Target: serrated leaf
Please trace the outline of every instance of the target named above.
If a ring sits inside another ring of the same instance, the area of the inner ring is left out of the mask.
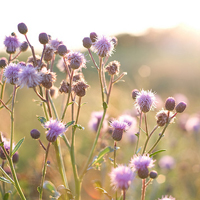
[[[47,122],[46,118],[40,116],[36,116],[39,121],[43,124],[45,124],[46,120]]]
[[[10,156],[13,156],[21,146],[25,138],[22,138],[17,144],[14,148],[12,152],[12,155]]]
[[[74,126],[73,124],[74,128],[77,128],[81,130],[84,130],[85,128],[79,124],[75,124]]]
[[[4,198],[3,196],[3,200],[8,200],[10,195],[10,193],[5,193]]]
[[[7,183],[12,184],[12,182],[4,177],[0,177],[0,181]]]
[[[162,149],[164,150],[159,150],[150,154],[149,156],[151,157],[159,153],[166,151],[166,149]]]
[[[101,193],[106,195],[110,200],[112,200],[112,196],[107,193],[107,191],[100,187],[96,187],[96,189],[100,191]]]
[[[65,125],[66,130],[69,126],[73,125],[75,121],[71,121],[69,122],[66,124]]]

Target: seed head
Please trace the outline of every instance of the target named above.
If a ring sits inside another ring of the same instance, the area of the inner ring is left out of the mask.
[[[85,96],[85,92],[87,92],[85,90],[90,86],[83,81],[79,81],[77,82],[73,85],[73,90],[76,94],[77,96],[81,97]]]
[[[55,50],[53,51],[57,51],[59,45],[63,43],[57,39],[54,40],[50,40],[49,42],[49,46]]]
[[[0,60],[0,68],[4,68],[7,64],[8,62],[6,58],[4,57],[3,56]]]
[[[28,49],[28,44],[25,40],[22,44],[21,42],[20,49],[23,53],[24,52]]]
[[[118,167],[112,169],[111,173],[109,174],[111,181],[111,185],[114,189],[115,190],[117,191],[118,189],[123,190],[127,190],[129,187],[131,183],[135,176],[133,171],[128,167],[123,165],[119,165]]]
[[[165,106],[166,110],[173,111],[175,107],[175,99],[173,97],[169,97],[166,99]]]
[[[57,49],[57,51],[60,56],[65,56],[63,55],[67,54],[68,50],[67,52],[67,48],[64,44],[60,44]]]
[[[70,84],[65,82],[65,81],[64,79],[61,83],[59,90],[61,93],[68,93],[70,88]]]
[[[91,42],[95,42],[97,38],[97,34],[95,32],[91,32],[90,35],[90,39],[93,41]]]
[[[34,139],[38,139],[40,136],[40,132],[36,129],[32,129],[30,133],[31,137]]]
[[[177,113],[182,113],[186,108],[187,103],[186,105],[186,103],[182,101],[183,102],[178,103],[175,109]]]
[[[44,45],[48,43],[49,41],[49,36],[45,33],[43,32],[39,34],[39,42]]]
[[[82,42],[83,42],[83,46],[88,49],[92,46],[92,41],[90,37],[85,37]]]
[[[45,67],[43,69],[42,67],[41,74],[42,79],[41,83],[45,88],[50,89],[52,86],[54,81],[55,82],[56,80],[56,74],[53,72],[49,72],[51,71],[46,69],[48,68]]]
[[[107,65],[106,70],[109,74],[110,75],[118,75],[119,73],[120,63],[117,61],[113,61],[111,62]]]
[[[158,126],[163,126],[167,123],[168,119],[168,113],[167,115],[168,111],[164,110],[162,110],[160,111],[156,114],[156,117]]]
[[[28,29],[25,23],[19,23],[18,26],[18,30],[20,33],[25,35],[28,31]]]
[[[53,58],[54,53],[54,49],[52,47],[48,46],[49,47],[46,47],[44,55],[44,60],[48,62],[49,61]]]

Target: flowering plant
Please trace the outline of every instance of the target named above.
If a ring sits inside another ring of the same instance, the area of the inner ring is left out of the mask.
[[[8,199],[9,195],[14,196],[16,190],[21,199],[27,199],[26,194],[23,190],[17,176],[16,164],[18,160],[18,150],[22,145],[24,138],[14,144],[14,115],[15,101],[18,89],[24,87],[32,89],[39,99],[43,109],[43,115],[37,117],[43,128],[46,134],[47,146],[40,138],[41,134],[39,130],[35,129],[30,130],[30,134],[33,139],[37,140],[44,150],[44,158],[40,184],[37,189],[40,200],[44,198],[44,189],[49,190],[51,194],[51,199],[73,199],[77,200],[81,199],[81,193],[82,183],[88,171],[95,168],[101,170],[105,158],[109,153],[113,153],[111,160],[109,176],[114,193],[110,194],[104,189],[104,185],[95,188],[109,199],[126,199],[126,193],[130,186],[134,181],[135,177],[139,177],[142,181],[142,187],[141,200],[145,199],[146,190],[148,185],[158,176],[156,170],[149,170],[157,163],[152,157],[165,150],[156,150],[157,145],[163,137],[166,130],[169,125],[178,113],[182,113],[186,107],[186,102],[180,102],[176,105],[174,98],[169,96],[165,103],[165,110],[159,111],[156,115],[157,124],[150,132],[147,121],[147,113],[156,107],[156,99],[155,94],[151,91],[140,90],[133,89],[132,94],[137,112],[136,116],[127,115],[123,115],[116,119],[110,119],[109,125],[107,121],[108,117],[107,113],[109,106],[111,94],[114,84],[118,83],[126,74],[125,72],[120,74],[120,64],[117,60],[107,63],[117,43],[117,39],[113,37],[102,36],[98,35],[94,32],[90,33],[90,37],[83,38],[83,46],[87,49],[98,75],[102,104],[102,111],[92,113],[92,117],[88,125],[96,134],[87,158],[81,166],[78,166],[77,161],[80,156],[76,154],[75,147],[75,138],[79,136],[75,132],[85,129],[79,123],[79,117],[81,113],[82,104],[82,100],[86,94],[89,87],[83,76],[82,69],[86,67],[86,59],[83,53],[71,51],[60,41],[56,40],[52,40],[50,36],[45,33],[39,34],[39,41],[43,46],[43,50],[41,56],[36,56],[34,48],[29,41],[27,36],[28,28],[24,23],[19,23],[18,28],[19,32],[25,36],[26,42],[20,43],[16,35],[12,32],[11,36],[6,37],[4,43],[8,54],[8,58],[1,58],[0,62],[1,72],[1,83],[0,104],[2,109],[6,109],[11,114],[11,129],[9,141],[1,133],[0,142],[0,155],[2,159],[2,164],[0,168],[2,175],[0,179],[3,183],[1,193],[4,199]],[[118,144],[127,132],[131,132],[136,138],[135,150],[132,158],[128,164],[118,164],[117,158]],[[50,164],[48,160],[50,148],[53,146],[56,153],[56,163],[59,172],[62,178],[62,188],[64,192],[59,191],[52,182],[48,181],[46,178]],[[54,85],[57,79],[57,75],[54,70],[55,60],[56,55],[60,57],[59,68],[65,73],[66,77],[60,84],[59,92],[64,94],[67,99],[63,101],[61,111],[59,114],[54,99],[58,92]],[[64,151],[68,151],[70,159],[73,176],[73,181],[69,183],[62,153]],[[32,54],[25,63],[17,60],[18,56],[26,50],[30,47]],[[6,99],[5,95],[5,89],[7,83],[13,85],[13,92],[10,99]],[[103,144],[103,136],[107,130],[110,134],[109,137],[113,143],[113,147]],[[160,126],[162,130],[157,139],[151,143],[152,136]],[[7,190],[4,183],[9,183],[13,186],[11,194]],[[5,162],[10,166],[11,174],[7,173],[5,169]],[[144,132],[145,138],[145,143],[141,144],[141,137]],[[94,57],[95,53],[100,62],[97,64]],[[162,196],[162,199],[175,199],[172,197]],[[64,142],[65,146],[61,148],[60,139]],[[108,73],[110,80],[107,82],[106,73]],[[100,148],[96,155],[96,150],[99,143]],[[139,125],[136,129],[137,119],[139,119]]]

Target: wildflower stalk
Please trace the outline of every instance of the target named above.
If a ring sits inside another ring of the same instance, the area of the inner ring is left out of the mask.
[[[89,54],[97,70],[99,70],[99,68],[96,63],[93,57],[90,49],[88,49]]]
[[[11,61],[15,60],[21,53],[23,51],[20,50],[15,56],[15,57],[11,59]]]
[[[106,101],[108,105],[109,101],[109,100],[112,88],[113,84],[114,75],[111,75],[110,80],[108,91],[107,97],[107,101]]]
[[[147,119],[147,115],[148,114],[144,113],[144,118],[145,124],[146,134],[148,138],[148,128]]]
[[[40,67],[42,63],[42,61],[46,47],[46,44],[42,45],[44,46],[43,49],[42,53],[38,67],[40,68]]]
[[[1,90],[0,99],[3,100],[4,93],[6,84],[6,80],[4,80],[2,86]],[[0,103],[0,105],[1,105],[1,104]]]
[[[42,200],[43,189],[43,185],[47,169],[47,159],[49,151],[50,145],[51,144],[49,141],[47,148],[46,147],[46,152],[45,157],[44,164],[42,172],[42,176],[39,192],[39,199]]]
[[[107,95],[107,87],[105,78],[104,65],[103,58],[99,58],[102,59],[101,64],[103,66],[99,67],[101,68],[101,74],[102,80],[103,90],[106,95]]]
[[[126,190],[125,189],[121,192],[123,192],[123,200],[127,199],[126,198]]]
[[[114,162],[114,168],[116,168],[116,151],[117,143],[118,142],[114,141],[114,160],[113,158]],[[118,194],[117,196],[117,192],[116,190],[115,195],[116,200],[117,200],[118,196],[117,198]]]
[[[137,154],[139,142],[140,135],[140,131],[142,122],[142,112],[140,112],[140,116],[139,125],[139,129],[137,135],[138,139],[137,137],[136,149],[135,150],[135,154]]]
[[[104,90],[103,86],[102,73],[102,61],[103,61],[101,56],[100,61],[99,68],[98,72],[100,83],[102,98],[102,102],[104,102]]]
[[[142,179],[142,189],[141,200],[145,200],[146,184],[145,186],[146,179]]]

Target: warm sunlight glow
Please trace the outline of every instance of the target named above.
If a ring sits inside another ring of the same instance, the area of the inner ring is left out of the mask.
[[[14,31],[14,32],[18,33],[17,28],[17,24],[21,22],[26,23],[30,31],[28,34],[29,39],[35,46],[41,48],[37,38],[40,32],[46,32],[51,35],[53,39],[57,38],[62,41],[70,48],[81,48],[83,37],[88,36],[91,31],[95,31],[99,34],[114,35],[121,33],[142,34],[149,28],[171,28],[180,25],[186,25],[188,28],[200,31],[200,25],[199,21],[200,17],[199,6],[200,2],[197,0],[175,0],[150,0],[125,0],[121,1],[107,0],[96,1],[88,0],[68,1],[60,0],[52,2],[35,0],[30,9],[30,8],[24,9],[28,1],[22,0],[12,2],[9,9],[2,9],[0,14],[1,18],[1,27],[0,38],[2,42],[4,37]],[[8,6],[4,0],[2,8]],[[14,14],[8,18],[8,11]],[[0,49],[1,49],[5,46],[1,42]],[[23,35],[19,35],[20,38],[24,39]]]

